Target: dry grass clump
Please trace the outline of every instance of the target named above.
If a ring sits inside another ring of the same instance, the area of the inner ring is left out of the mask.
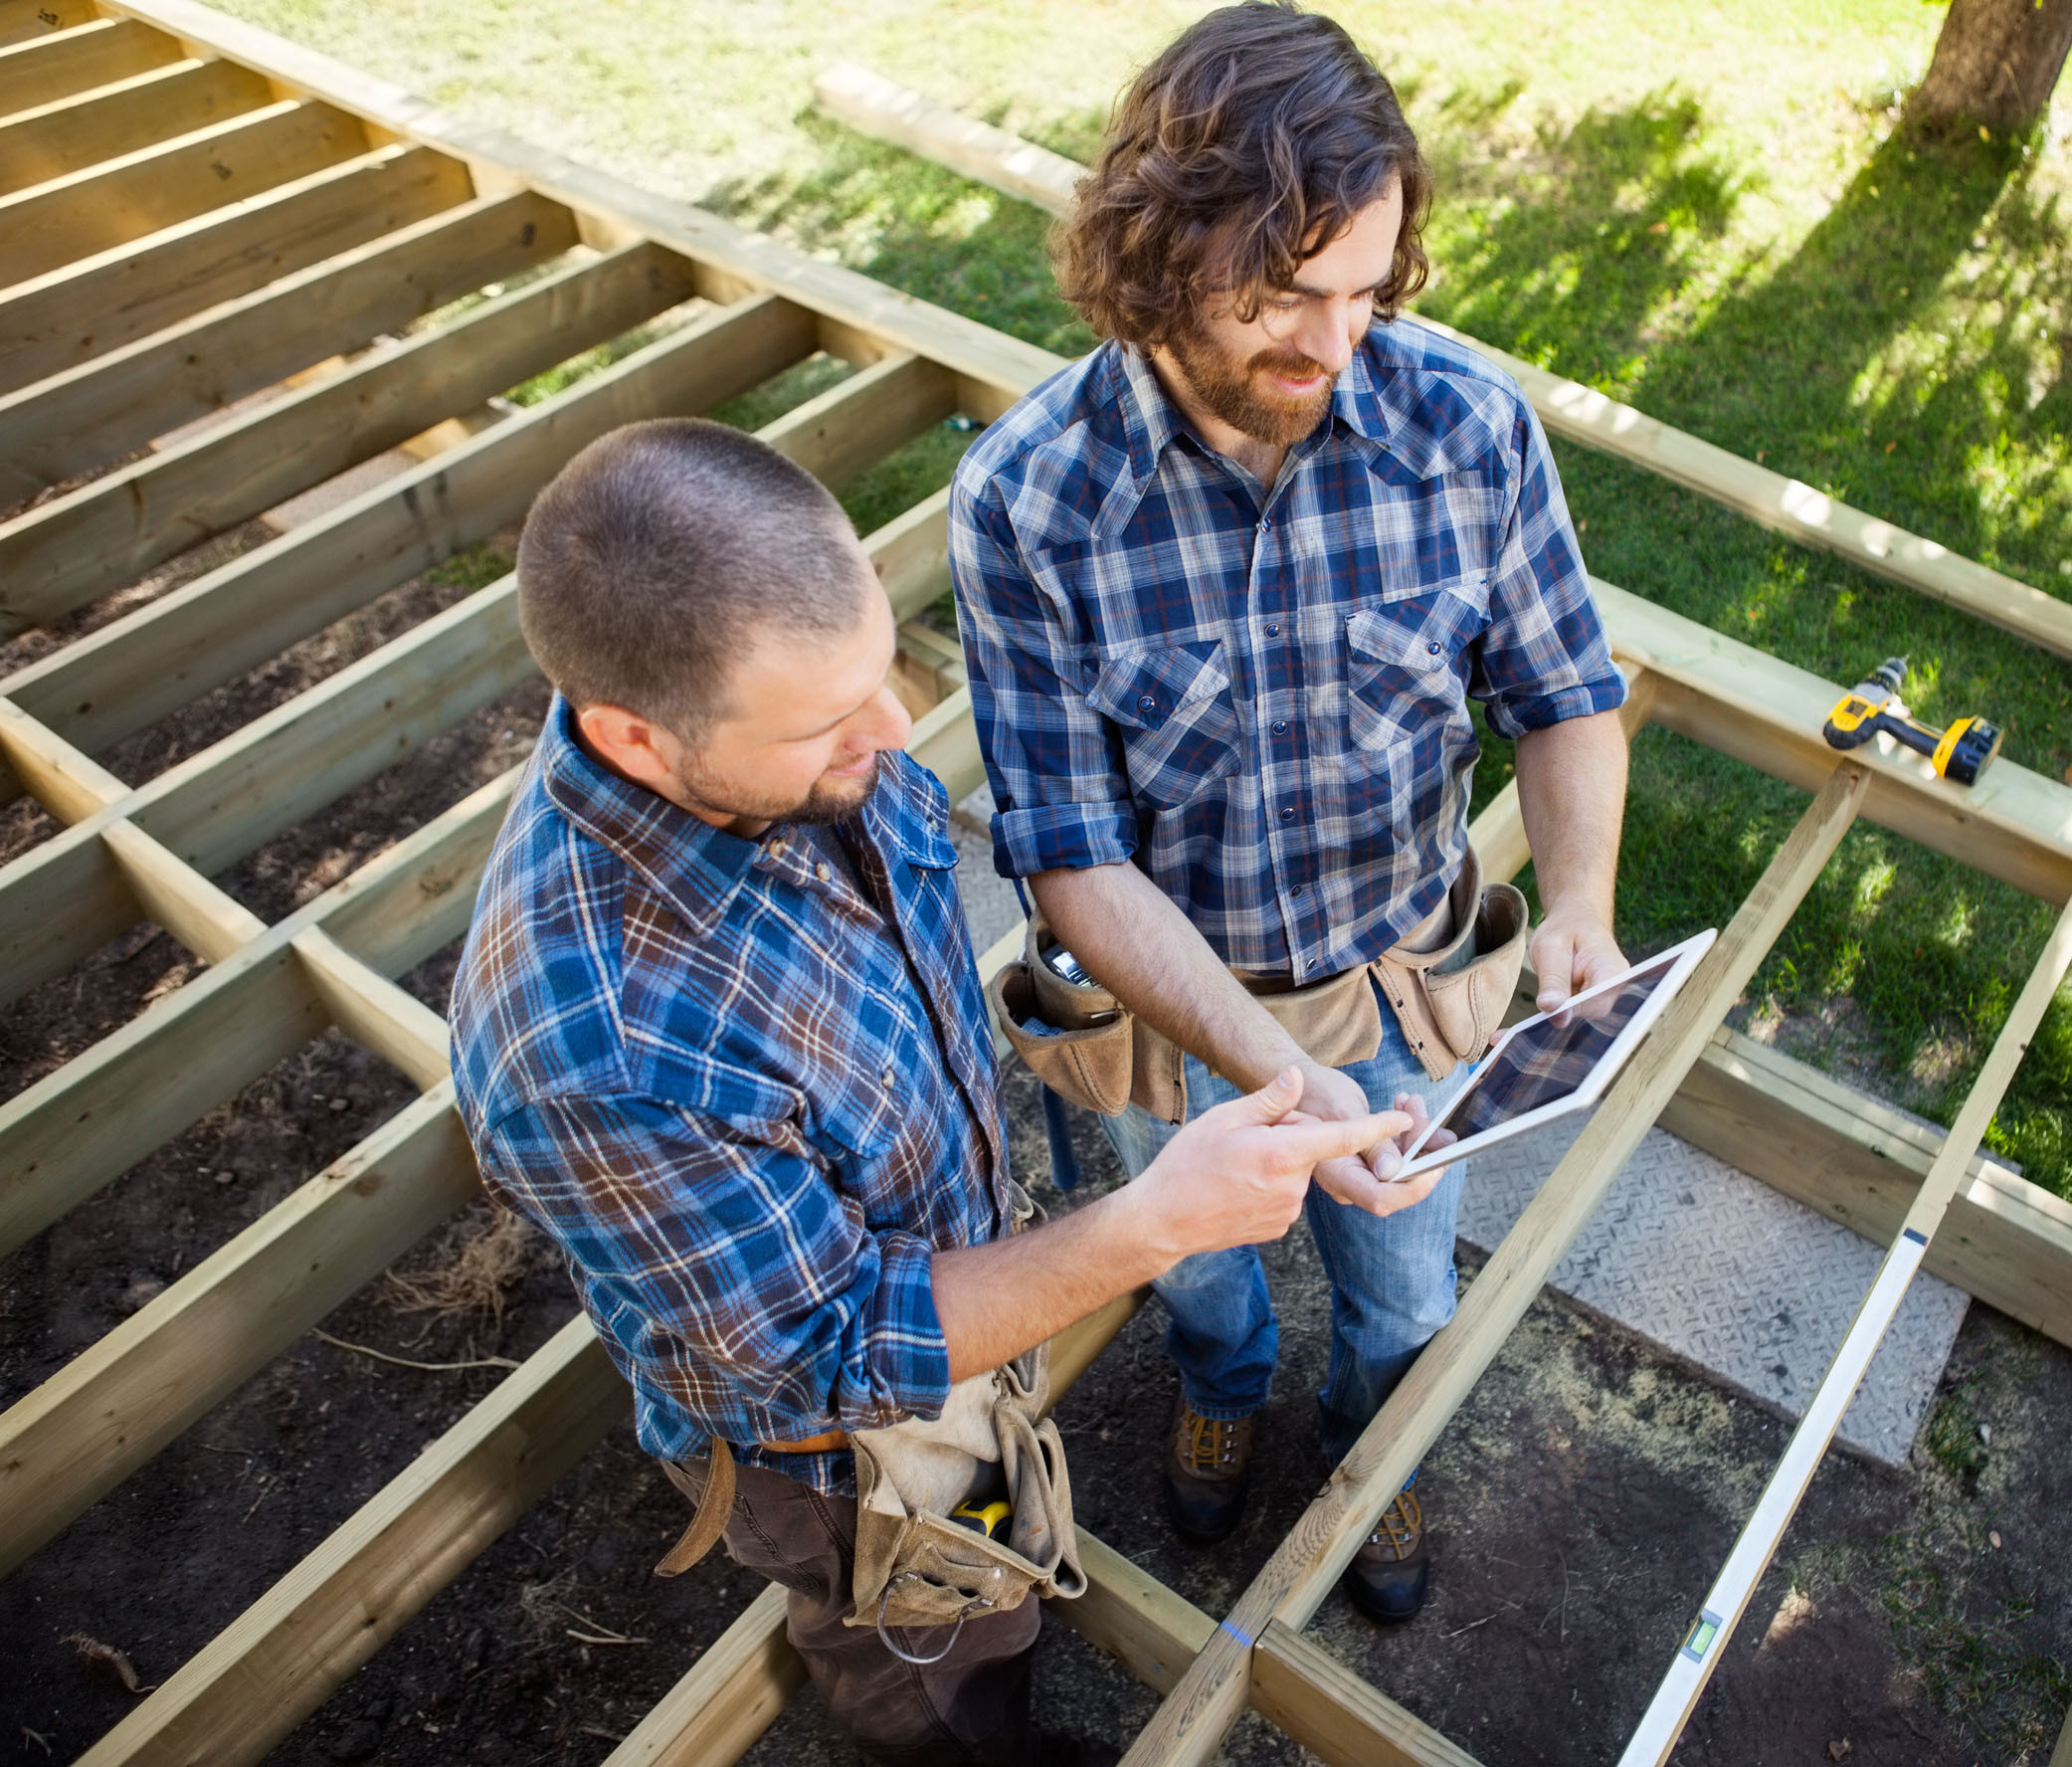
[[[554,1262],[551,1248],[544,1236],[520,1216],[483,1199],[458,1218],[415,1265],[389,1270],[384,1278],[384,1295],[397,1309],[441,1319],[476,1315],[500,1324],[509,1295],[526,1276]]]

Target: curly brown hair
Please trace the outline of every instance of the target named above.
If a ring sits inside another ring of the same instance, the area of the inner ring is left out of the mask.
[[[1340,236],[1360,210],[1384,196],[1392,178],[1401,178],[1405,213],[1389,277],[1377,294],[1377,315],[1391,320],[1429,274],[1421,237],[1431,198],[1431,174],[1389,82],[1336,22],[1281,0],[1244,0],[1207,14],[1151,62],[1119,100],[1098,158],[1078,187],[1074,212],[1053,230],[1049,247],[1060,290],[1098,334],[1143,347],[1157,346],[1196,323],[1210,294],[1230,291],[1237,318],[1252,320],[1266,292],[1290,286],[1301,263]]]

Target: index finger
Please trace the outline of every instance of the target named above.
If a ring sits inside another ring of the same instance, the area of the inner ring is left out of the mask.
[[[1405,1111],[1389,1110],[1351,1119],[1286,1121],[1271,1125],[1277,1151],[1293,1152],[1311,1165],[1335,1158],[1360,1156],[1371,1148],[1411,1127],[1413,1119]]]

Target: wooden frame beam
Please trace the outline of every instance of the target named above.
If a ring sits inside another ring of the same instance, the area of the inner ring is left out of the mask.
[[[263,106],[273,99],[270,85],[250,70],[225,61],[190,59],[0,119],[0,196],[48,182]]]
[[[0,596],[0,634],[42,623],[132,579],[153,565],[579,352],[691,297],[689,269],[664,251],[643,244],[568,266],[471,310],[456,320],[234,418],[35,508],[0,527],[0,567],[8,581]]]
[[[0,118],[100,87],[187,58],[177,40],[134,20],[99,17],[74,27],[0,48]]]
[[[330,106],[280,99],[0,199],[0,285],[25,282],[365,153],[371,145],[359,120]]]
[[[0,398],[0,500],[27,498],[316,363],[352,352],[480,287],[545,263],[578,243],[574,217],[558,205],[524,192],[504,197],[474,199],[144,338]]]
[[[407,144],[392,144],[200,217],[133,246],[116,248],[0,294],[0,391],[10,391],[50,377],[336,255],[471,200],[474,193],[467,169],[452,157]]]

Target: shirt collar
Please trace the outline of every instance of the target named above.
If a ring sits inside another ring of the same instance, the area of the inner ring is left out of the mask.
[[[574,827],[612,852],[656,889],[697,936],[706,936],[719,923],[738,889],[759,865],[772,866],[764,840],[748,840],[706,823],[652,791],[624,779],[596,762],[578,742],[572,709],[558,692],[551,703],[540,738],[540,774],[547,798]],[[887,753],[880,782],[859,817],[867,846],[882,856],[897,852],[915,865],[938,870],[954,867],[958,859],[932,795],[911,788],[906,756]]]
[[[1192,436],[1207,450],[1191,422],[1168,395],[1146,353],[1133,345],[1114,344],[1111,368],[1113,394],[1121,412],[1133,471],[1141,484],[1150,482],[1166,449],[1182,435]],[[1334,386],[1329,424],[1319,431],[1344,429],[1377,451],[1385,447],[1394,423],[1379,393],[1370,359],[1370,345],[1364,340]],[[1315,432],[1297,448],[1305,456],[1322,446],[1325,436]]]

